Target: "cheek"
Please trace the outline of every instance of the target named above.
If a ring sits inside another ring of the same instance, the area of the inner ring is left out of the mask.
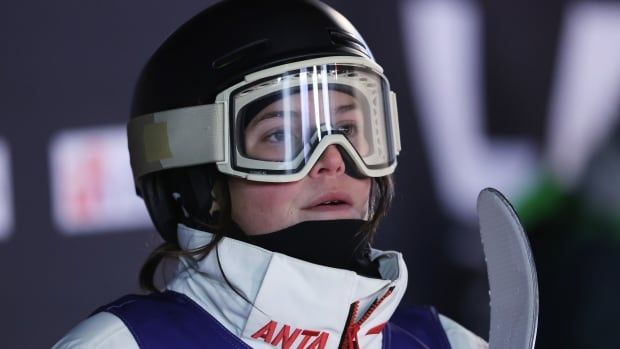
[[[358,194],[359,196],[356,201],[359,205],[358,210],[363,213],[363,217],[369,218],[368,215],[369,199],[370,201],[371,183],[373,182],[369,178],[361,180],[355,180],[355,183],[351,186],[355,187],[353,192]]]
[[[296,183],[277,184],[259,183],[254,183],[239,179],[230,179],[229,186],[231,201],[231,214],[233,219],[243,231],[250,235],[264,234],[285,228],[296,220],[296,199],[298,196],[298,189]]]

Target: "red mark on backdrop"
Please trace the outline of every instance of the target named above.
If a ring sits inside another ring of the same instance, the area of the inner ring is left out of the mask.
[[[70,167],[70,173],[66,173],[67,167],[63,168],[64,191],[63,195],[67,200],[69,214],[74,221],[81,223],[87,222],[93,218],[101,208],[104,198],[103,189],[104,183],[105,156],[102,144],[98,138],[93,138],[88,141],[83,149],[80,150],[79,156],[74,166]]]

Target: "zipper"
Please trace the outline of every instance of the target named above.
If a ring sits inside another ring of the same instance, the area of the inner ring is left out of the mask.
[[[358,321],[355,321],[358,315],[359,309],[359,300],[351,304],[344,331],[340,341],[339,349],[360,349],[358,335],[358,333],[362,325],[393,291],[395,286],[391,286],[381,297],[375,299],[369,308],[361,317]]]

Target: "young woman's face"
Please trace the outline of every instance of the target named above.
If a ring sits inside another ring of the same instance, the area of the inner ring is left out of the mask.
[[[249,181],[237,178],[229,178],[232,218],[244,232],[250,235],[264,234],[280,230],[304,221],[316,220],[367,219],[371,182],[370,178],[356,179],[345,174],[345,164],[336,145],[329,145],[307,176],[300,181],[287,183],[265,183]],[[264,108],[249,122],[244,131],[245,152],[256,159],[277,161],[286,158],[284,148],[284,139],[288,137],[293,149],[301,145],[295,143],[301,136],[293,132],[284,137],[284,129],[300,130],[302,127],[283,127],[283,109],[288,110],[289,124],[295,125],[297,117],[302,114],[302,104],[298,93],[272,103]],[[341,130],[361,154],[368,151],[368,145],[365,139],[365,132],[363,112],[356,99],[348,94],[336,91],[329,91],[329,107],[333,113],[328,121],[320,117],[322,123],[328,122],[333,127]],[[309,103],[308,115],[314,115],[313,103]],[[323,110],[322,100],[319,109]]]
[[[358,219],[367,219],[368,205],[371,183],[370,178],[356,179],[345,174],[345,165],[340,153],[335,145],[330,145],[325,151],[307,176],[300,181],[288,183],[260,183],[237,178],[229,178],[229,186],[231,201],[231,210],[232,218],[246,234],[253,235],[264,234],[280,230],[304,221],[317,220]]]

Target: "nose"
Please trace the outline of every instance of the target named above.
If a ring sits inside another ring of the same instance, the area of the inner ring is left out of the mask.
[[[336,145],[332,144],[327,147],[319,159],[314,165],[309,174],[310,177],[325,176],[334,176],[339,175],[345,173],[345,164],[343,159]]]

